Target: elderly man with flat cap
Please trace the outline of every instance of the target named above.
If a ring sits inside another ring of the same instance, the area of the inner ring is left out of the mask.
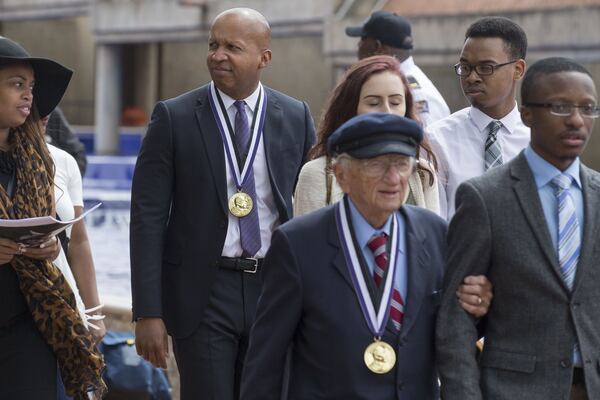
[[[292,220],[275,231],[265,260],[263,273],[264,283],[250,340],[242,381],[242,400],[277,400],[281,390],[286,350],[292,343],[289,399],[320,399],[421,400],[438,398],[437,374],[434,364],[434,327],[444,269],[446,222],[426,209],[402,205],[408,188],[408,178],[415,167],[416,148],[422,139],[422,129],[412,120],[391,114],[371,113],[352,118],[335,131],[328,141],[328,150],[334,157],[334,173],[345,194],[340,202]]]
[[[421,69],[415,63],[412,56],[413,44],[412,31],[410,23],[407,19],[397,14],[381,10],[373,13],[363,26],[345,28],[348,36],[361,38],[358,44],[358,58],[361,59],[376,55],[389,55],[397,58],[401,63],[400,70],[407,78],[422,124],[427,125],[449,116],[451,111],[442,96],[433,83]]]

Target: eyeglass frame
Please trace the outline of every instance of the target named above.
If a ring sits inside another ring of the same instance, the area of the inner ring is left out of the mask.
[[[460,62],[454,65],[453,67],[455,71],[456,75],[464,78],[470,76],[474,71],[480,76],[488,76],[492,75],[497,69],[510,64],[514,64],[520,60],[518,59],[504,63],[496,64],[491,64],[487,63],[474,65]],[[460,74],[458,71],[462,64],[469,68],[469,73],[464,75]],[[481,66],[490,67],[492,71],[489,73],[480,73],[477,69]]]
[[[365,159],[359,159],[349,156],[351,155],[343,154],[342,158],[359,163],[361,166],[361,172],[368,176],[372,178],[377,178],[385,176],[390,170],[393,164],[390,162],[385,162],[385,169],[379,173],[375,174],[367,171],[369,163],[375,160],[377,157]],[[414,157],[398,154],[400,156],[404,157],[409,160],[410,165],[407,170],[400,170],[396,164],[395,169],[401,176],[409,176],[412,174],[418,163],[418,160]]]
[[[596,104],[594,107],[596,111],[596,115],[588,115],[584,114],[581,110],[585,107],[589,107],[591,104],[579,105],[575,104],[553,103],[547,103],[530,102],[522,105],[525,107],[536,107],[549,109],[550,113],[555,116],[562,117],[569,117],[573,115],[575,109],[579,109],[582,116],[586,118],[595,119],[600,117],[600,106]],[[567,106],[570,108],[570,112],[568,114],[564,114],[558,113],[551,109],[556,106]]]

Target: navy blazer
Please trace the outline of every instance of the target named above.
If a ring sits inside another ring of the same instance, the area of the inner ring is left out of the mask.
[[[360,307],[348,270],[336,228],[334,206],[330,206],[290,221],[275,231],[270,249],[265,259],[263,291],[258,305],[256,321],[252,331],[243,374],[241,400],[279,400],[287,347],[293,343],[289,393],[289,400],[309,399],[314,400],[368,400],[422,400],[437,399],[439,391],[434,363],[434,330],[445,263],[446,241],[446,222],[427,210],[405,205],[400,210],[406,222],[408,291],[403,324],[400,334],[395,333],[390,322],[382,338],[395,348],[398,360],[395,368],[387,374],[378,375],[369,371],[363,361],[364,350],[373,340]]]
[[[225,157],[222,140],[208,100],[208,84],[174,98],[160,102],[156,105],[136,163],[132,188],[130,235],[133,311],[134,320],[141,317],[162,317],[171,336],[185,337],[194,331],[199,323],[208,300],[217,262],[221,255],[227,232],[228,216]],[[314,126],[306,104],[265,86],[268,98],[263,136],[268,172],[280,222],[290,220],[292,213],[292,195],[299,171],[314,140]]]

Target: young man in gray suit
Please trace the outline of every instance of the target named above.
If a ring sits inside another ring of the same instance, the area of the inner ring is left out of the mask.
[[[450,225],[448,235],[448,270],[444,282],[444,293],[436,330],[437,356],[442,385],[442,395],[445,400],[497,399],[564,400],[600,399],[600,267],[600,247],[596,245],[600,226],[600,174],[584,166],[579,159],[591,134],[594,120],[600,113],[595,85],[588,71],[574,61],[563,58],[550,58],[539,61],[528,70],[523,81],[521,114],[523,122],[531,128],[531,144],[511,162],[462,184],[457,191],[457,211]],[[472,344],[477,338],[475,320],[464,312],[456,300],[454,292],[464,277],[470,274],[486,274],[494,286],[494,300],[484,321],[485,346],[478,361]]]

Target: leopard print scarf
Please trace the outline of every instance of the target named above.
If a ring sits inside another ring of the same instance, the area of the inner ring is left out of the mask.
[[[18,276],[20,287],[37,327],[57,358],[66,393],[76,400],[89,399],[88,392],[92,392],[100,398],[106,393],[106,387],[102,379],[104,364],[103,358],[97,349],[77,310],[74,294],[59,269],[48,261],[39,261],[23,256],[15,256],[10,264]],[[53,208],[52,184],[41,157],[30,142],[17,133],[12,153],[16,167],[15,177],[16,185],[12,200],[5,190],[0,189],[0,219],[16,219],[52,215]]]

